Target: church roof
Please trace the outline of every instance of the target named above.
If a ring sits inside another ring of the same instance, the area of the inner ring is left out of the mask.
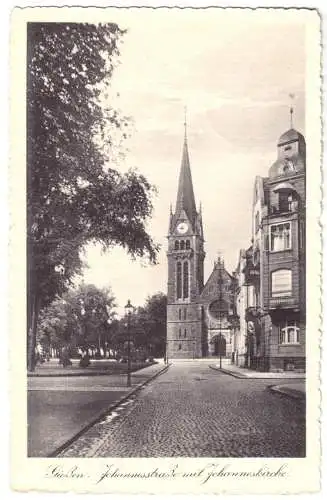
[[[281,135],[278,141],[278,146],[280,146],[287,143],[303,139],[304,141],[304,138],[302,134],[295,130],[295,129],[292,128],[290,129]]]
[[[183,149],[181,166],[179,178],[176,205],[175,215],[178,215],[184,210],[192,224],[193,224],[196,213],[196,207],[191,173],[189,157],[187,141],[186,135],[185,134]]]

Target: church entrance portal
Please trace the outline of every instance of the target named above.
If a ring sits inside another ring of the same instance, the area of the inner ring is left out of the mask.
[[[220,334],[213,339],[214,347],[214,355],[217,356],[226,356],[226,340],[223,335]]]

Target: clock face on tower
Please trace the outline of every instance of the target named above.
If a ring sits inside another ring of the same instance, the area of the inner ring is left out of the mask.
[[[181,222],[177,225],[177,229],[178,233],[183,234],[185,234],[187,232],[188,228],[188,224],[185,222]]]

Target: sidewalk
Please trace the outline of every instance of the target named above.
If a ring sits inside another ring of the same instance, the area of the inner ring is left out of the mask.
[[[27,372],[27,377],[55,377],[62,376],[64,377],[110,375],[126,374],[127,370],[127,363],[119,363],[113,359],[90,360],[91,364],[86,368],[81,368],[79,365],[79,359],[73,359],[71,366],[64,367],[59,364],[59,359],[50,359],[50,361],[38,364],[33,372]],[[131,362],[131,368],[132,372],[139,370],[140,363]],[[162,360],[155,360],[160,362]]]
[[[301,382],[291,382],[291,383],[274,386],[271,386],[269,389],[273,392],[274,392],[288,396],[293,398],[302,400],[305,399],[305,382],[303,381]]]
[[[306,374],[304,373],[286,371],[280,372],[261,372],[244,368],[231,364],[230,360],[222,360],[222,368],[220,368],[219,361],[215,360],[215,363],[210,364],[210,368],[218,370],[233,376],[237,378],[266,379],[298,379],[305,380]]]
[[[131,388],[126,386],[126,374],[109,375],[94,377],[85,376],[69,377],[58,376],[28,377],[28,457],[45,457],[54,456],[68,443],[72,441],[89,428],[109,414],[121,404],[128,404],[128,400],[143,386],[168,368],[162,361],[133,373],[131,378],[132,384]]]
[[[231,364],[229,360],[222,360],[222,369],[219,363],[210,365],[211,368],[241,379],[275,379],[273,380],[280,379],[282,382],[282,379],[289,381],[285,384],[275,385],[269,386],[269,390],[275,393],[277,393],[300,400],[305,399],[305,373],[289,372],[259,372],[236,366]],[[288,380],[294,378],[294,382]]]

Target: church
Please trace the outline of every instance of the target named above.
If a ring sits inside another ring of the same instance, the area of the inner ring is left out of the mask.
[[[168,236],[168,249],[167,253],[168,265],[167,318],[167,329],[166,352],[169,359],[183,358],[187,359],[217,356],[232,357],[233,343],[233,337],[235,330],[234,297],[235,278],[225,269],[223,260],[220,256],[216,261],[209,279],[204,284],[204,236],[202,220],[201,207],[197,211],[193,187],[185,125],[185,132],[175,211],[170,213]]]

